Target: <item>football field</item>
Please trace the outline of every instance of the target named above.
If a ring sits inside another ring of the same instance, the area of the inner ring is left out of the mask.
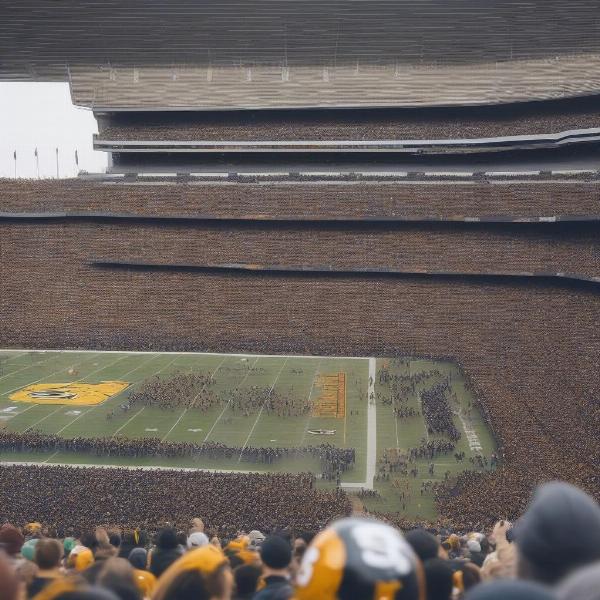
[[[39,432],[69,438],[155,438],[168,442],[219,442],[240,450],[231,458],[143,456],[104,456],[90,453],[2,451],[0,460],[63,464],[91,464],[196,468],[253,471],[321,472],[319,460],[308,456],[281,459],[271,463],[251,462],[245,454],[247,448],[316,446],[325,443],[357,451],[354,467],[342,474],[341,482],[346,488],[375,488],[381,496],[363,500],[373,510],[401,510],[400,489],[420,497],[419,502],[404,509],[406,514],[431,516],[434,510],[432,493],[419,494],[419,485],[474,467],[468,460],[456,461],[452,455],[436,457],[435,473],[425,471],[430,461],[416,459],[419,475],[384,479],[378,476],[384,452],[392,448],[407,452],[429,438],[420,409],[420,394],[443,379],[451,382],[454,422],[461,433],[455,452],[465,451],[467,457],[490,456],[495,444],[478,410],[473,408],[471,395],[456,364],[409,358],[393,359],[358,357],[278,356],[237,354],[0,350],[0,429],[17,432]],[[167,382],[182,373],[207,377],[215,400],[209,407],[168,407],[129,405],[129,395],[140,390],[149,379]],[[236,410],[232,397],[247,394],[260,389],[264,395],[305,400],[309,408],[297,416],[275,414],[264,401],[253,411]],[[401,405],[413,412],[398,418],[389,399],[391,386],[382,373],[388,377],[416,382]]]

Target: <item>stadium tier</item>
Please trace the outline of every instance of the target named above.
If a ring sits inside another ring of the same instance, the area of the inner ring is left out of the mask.
[[[4,216],[115,216],[158,217],[217,220],[314,220],[354,221],[455,220],[459,221],[478,220],[520,221],[525,219],[546,221],[559,220],[597,220],[600,215],[600,186],[596,180],[584,181],[566,176],[555,179],[544,178],[522,181],[516,173],[511,180],[487,182],[471,178],[472,182],[442,180],[432,183],[416,181],[313,181],[238,183],[234,181],[182,183],[161,181],[161,177],[152,177],[152,184],[125,182],[127,178],[119,177],[106,181],[65,180],[61,181],[0,180],[0,213]]]
[[[16,222],[4,228],[4,243],[19,249],[20,240],[28,240],[23,255],[37,235],[48,241],[44,252],[57,258],[64,254],[65,260],[87,265],[110,266],[144,266],[161,268],[288,271],[400,274],[407,273],[536,276],[559,276],[600,281],[600,245],[595,224],[520,224],[488,226],[480,224],[402,224],[392,225],[299,223],[198,223],[174,224],[170,222],[135,223],[121,220],[106,222],[57,220],[49,222]]]
[[[600,391],[597,362],[600,345],[594,334],[600,304],[596,285],[562,281],[556,278],[445,277],[357,275],[334,272],[340,264],[410,262],[418,268],[430,264],[485,269],[508,264],[524,267],[596,269],[594,229],[580,231],[551,225],[487,227],[295,227],[194,225],[84,220],[52,221],[3,219],[0,306],[4,316],[0,342],[6,347],[99,348],[313,353],[352,356],[432,356],[453,358],[464,367],[485,409],[499,445],[502,462],[496,473],[465,475],[455,489],[439,492],[441,514],[461,524],[487,523],[499,514],[517,515],[523,508],[533,483],[541,479],[565,478],[596,494],[597,413],[593,399]],[[128,255],[193,260],[250,260],[255,254],[290,265],[291,261],[333,263],[331,274],[197,271],[174,269],[101,268],[89,263],[100,255],[121,259]],[[59,199],[80,198],[85,183],[13,183],[17,190],[54,190]],[[123,193],[124,187],[99,184],[97,189]],[[422,193],[434,193],[438,186],[420,186]],[[590,188],[593,184],[576,184],[571,189]]]
[[[114,522],[132,528],[154,528],[157,509],[179,528],[185,529],[190,520],[199,514],[224,536],[234,537],[238,530],[248,527],[281,529],[291,527],[299,531],[308,525],[318,530],[333,518],[349,514],[351,504],[342,490],[328,491],[316,490],[311,476],[306,475],[210,473],[194,470],[79,469],[74,467],[13,465],[2,467],[3,477],[21,482],[21,493],[15,497],[8,486],[0,486],[0,500],[5,503],[2,515],[8,522],[19,522],[23,514],[34,514],[45,523],[50,523],[57,536],[66,536],[96,527],[95,514],[109,514]],[[173,512],[165,506],[165,494],[166,490],[172,498],[185,498]],[[277,497],[264,494],[264,488],[278,489]],[[94,497],[94,512],[90,511],[89,502]],[[54,484],[54,494],[48,495],[49,486]],[[290,514],[290,506],[295,506],[294,515]]]
[[[0,77],[7,79],[61,79],[70,82],[75,103],[96,108],[213,108],[305,106],[370,106],[484,104],[583,95],[600,91],[600,46],[595,24],[597,3],[592,0],[575,0],[567,5],[557,1],[473,3],[466,0],[391,1],[312,0],[299,4],[291,0],[263,1],[251,3],[179,0],[168,5],[153,0],[62,2],[50,12],[42,0],[28,0],[18,4],[3,2],[0,6],[4,18],[0,28]]]
[[[224,141],[231,140],[248,141],[411,140],[443,140],[549,134],[572,130],[600,128],[600,111],[597,98],[582,98],[551,102],[529,103],[511,106],[432,109],[330,110],[303,110],[168,113],[163,112],[117,113],[99,119],[98,141],[140,142],[147,141],[165,142],[172,141]]]

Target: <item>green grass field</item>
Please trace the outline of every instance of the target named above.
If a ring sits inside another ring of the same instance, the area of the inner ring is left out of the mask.
[[[411,359],[395,360],[361,358],[299,357],[186,353],[73,352],[0,350],[0,427],[15,431],[34,430],[66,437],[147,436],[169,441],[217,441],[236,447],[299,446],[327,443],[356,449],[357,457],[355,468],[343,475],[342,484],[348,486],[375,485],[382,498],[363,501],[371,509],[389,511],[403,510],[393,482],[376,480],[377,462],[385,448],[408,448],[416,446],[426,434],[422,417],[395,419],[392,407],[378,400],[388,392],[376,376],[383,365],[392,372],[417,376],[434,368],[452,378],[452,389],[457,398],[455,423],[462,435],[456,449],[467,452],[467,458],[478,453],[489,456],[494,448],[494,443],[478,411],[468,407],[471,399],[460,372],[454,364]],[[312,414],[296,417],[280,417],[262,410],[247,416],[232,411],[226,400],[228,391],[258,386],[288,395],[298,395],[316,402],[320,392],[318,376],[340,372],[346,374],[346,413],[344,418],[323,418]],[[239,458],[216,460],[201,458],[170,459],[163,457],[110,457],[60,452],[47,453],[0,453],[0,460],[52,463],[134,465],[256,471],[320,471],[317,459],[283,460],[272,465],[248,462]],[[214,388],[223,401],[204,412],[198,409],[165,410],[135,407],[125,412],[118,408],[126,401],[131,390],[153,375],[165,378],[177,372],[213,374]],[[72,382],[97,383],[112,380],[127,381],[130,387],[100,404],[85,406],[28,403],[11,400],[9,396],[28,385]],[[409,516],[433,517],[435,512],[431,495],[419,496],[419,486],[424,479],[442,480],[446,470],[455,473],[473,466],[466,460],[459,464],[451,455],[438,458],[434,475],[429,477],[425,465],[419,465],[419,477],[407,479],[406,484],[417,497],[404,511]],[[422,376],[406,406],[419,407],[419,392],[436,383],[436,377]],[[481,449],[470,448],[464,428],[477,437]],[[315,429],[335,429],[335,435],[313,435],[308,432]],[[372,391],[376,401],[370,407],[368,399]]]

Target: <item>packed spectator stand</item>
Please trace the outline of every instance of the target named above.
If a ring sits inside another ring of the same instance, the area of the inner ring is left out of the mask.
[[[280,498],[264,497],[257,480],[254,492],[233,474],[152,474],[156,481],[138,471],[124,478],[121,471],[50,467],[11,467],[8,476],[24,476],[15,497],[4,498],[12,521],[0,526],[0,588],[5,600],[64,600],[78,598],[98,600],[266,599],[304,599],[489,600],[513,599],[544,600],[593,600],[600,584],[600,506],[590,497],[572,485],[557,482],[541,485],[516,523],[502,519],[484,530],[408,527],[402,531],[390,524],[363,514],[346,515],[351,511],[339,493],[330,495],[329,510],[342,509],[335,520],[327,522],[327,503],[316,504],[312,487],[306,476],[271,476],[281,484]],[[20,500],[21,486],[30,486],[32,499],[38,494],[35,486],[40,476],[58,477],[57,497],[24,504]],[[80,518],[78,507],[92,500],[99,503],[97,515],[104,514],[104,524]],[[306,516],[308,505],[316,512],[310,529],[297,529],[298,509]],[[117,513],[101,512],[115,496],[119,501]],[[177,506],[164,506],[164,485]],[[30,520],[37,514],[54,516],[55,522]],[[65,514],[70,508],[76,512],[66,525]],[[73,487],[68,490],[62,486],[64,476]],[[177,520],[169,518],[172,509],[177,509]]]

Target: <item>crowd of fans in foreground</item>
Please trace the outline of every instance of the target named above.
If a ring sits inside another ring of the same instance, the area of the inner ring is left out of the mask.
[[[319,532],[262,531],[238,531],[231,537],[212,535],[199,517],[190,519],[184,532],[165,522],[153,535],[142,529],[127,531],[109,527],[97,527],[57,540],[43,523],[31,522],[21,528],[6,522],[0,529],[0,599],[5,600],[138,600],[217,600],[244,599],[271,600],[304,599],[381,600],[520,600],[596,600],[600,598],[600,508],[592,498],[569,484],[555,482],[539,487],[524,515],[514,524],[498,520],[492,531],[461,534],[443,530],[414,529],[404,533],[384,522],[364,517],[348,517],[336,520]]]

